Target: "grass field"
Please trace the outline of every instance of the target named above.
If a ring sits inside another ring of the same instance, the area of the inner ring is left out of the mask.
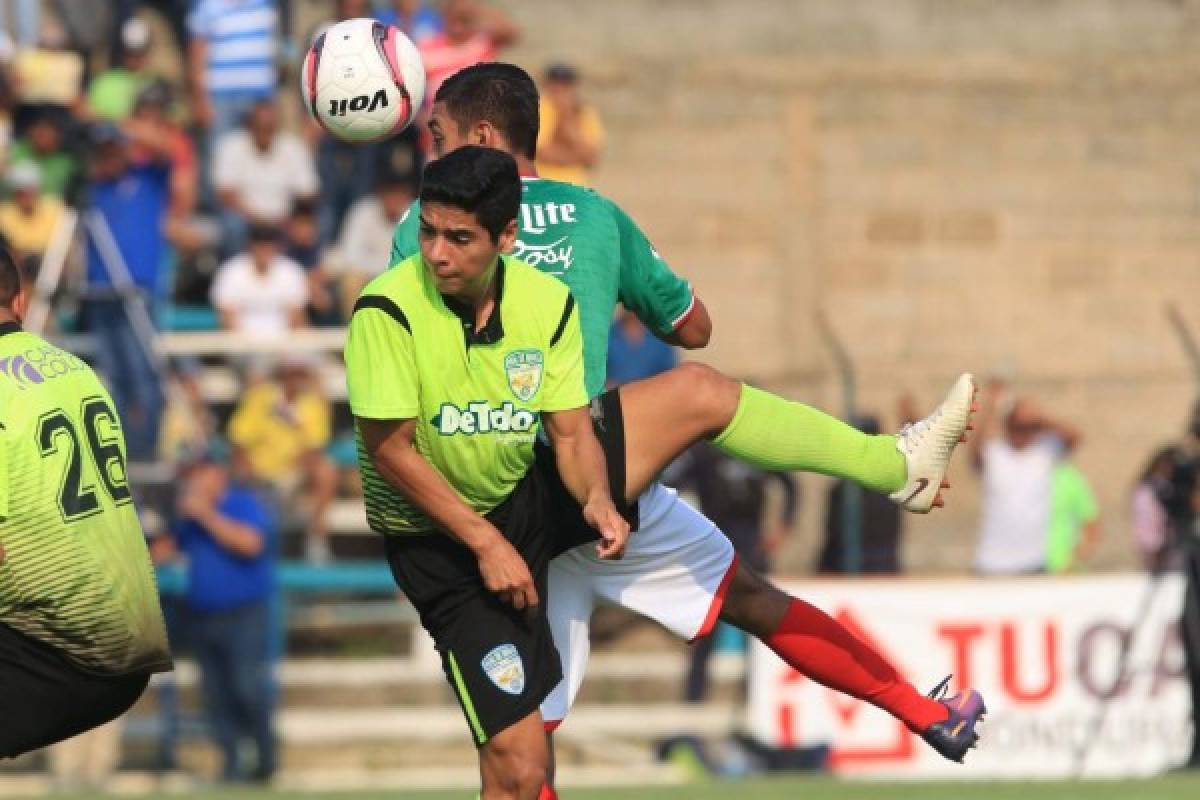
[[[1116,782],[972,783],[900,783],[845,782],[810,778],[760,780],[667,787],[568,790],[563,793],[564,800],[1197,800],[1200,796],[1199,777],[1167,777],[1141,781]],[[400,789],[389,791],[314,794],[265,791],[211,791],[181,794],[141,795],[142,800],[177,800],[182,797],[203,800],[376,800],[444,800],[474,798],[474,793],[461,791],[411,791]],[[84,800],[84,795],[56,795],[57,800]],[[93,793],[86,800],[97,800]]]

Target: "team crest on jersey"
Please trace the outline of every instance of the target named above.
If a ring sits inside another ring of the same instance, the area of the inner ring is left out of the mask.
[[[544,359],[542,351],[535,349],[523,349],[510,352],[504,357],[504,367],[510,389],[516,398],[522,402],[528,402],[536,395],[541,383],[543,373]]]
[[[485,672],[493,683],[501,690],[512,695],[520,695],[525,687],[525,676],[522,659],[514,644],[503,644],[494,648],[486,654],[482,660],[481,664]]]

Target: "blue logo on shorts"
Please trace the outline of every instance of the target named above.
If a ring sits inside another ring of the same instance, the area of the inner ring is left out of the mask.
[[[482,660],[481,665],[487,675],[498,688],[507,693],[514,695],[521,694],[525,686],[525,675],[521,657],[516,647],[512,644],[503,644],[494,648],[486,654]]]

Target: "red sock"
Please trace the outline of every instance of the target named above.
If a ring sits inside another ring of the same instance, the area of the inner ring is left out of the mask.
[[[828,687],[868,702],[891,713],[915,732],[923,731],[933,724],[947,719],[948,711],[943,705],[923,695],[901,677],[883,657],[822,611],[795,597],[777,630],[763,641],[788,664],[802,674]]]
[[[550,784],[543,784],[538,800],[558,800],[558,797],[555,791]]]

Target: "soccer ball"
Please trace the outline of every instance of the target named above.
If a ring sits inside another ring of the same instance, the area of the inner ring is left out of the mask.
[[[301,87],[306,106],[314,119],[333,135],[348,142],[362,143],[382,140],[397,134],[410,124],[421,107],[426,83],[424,67],[416,47],[406,35],[396,28],[368,18],[357,18],[336,23],[316,38],[306,54],[301,75]]]

